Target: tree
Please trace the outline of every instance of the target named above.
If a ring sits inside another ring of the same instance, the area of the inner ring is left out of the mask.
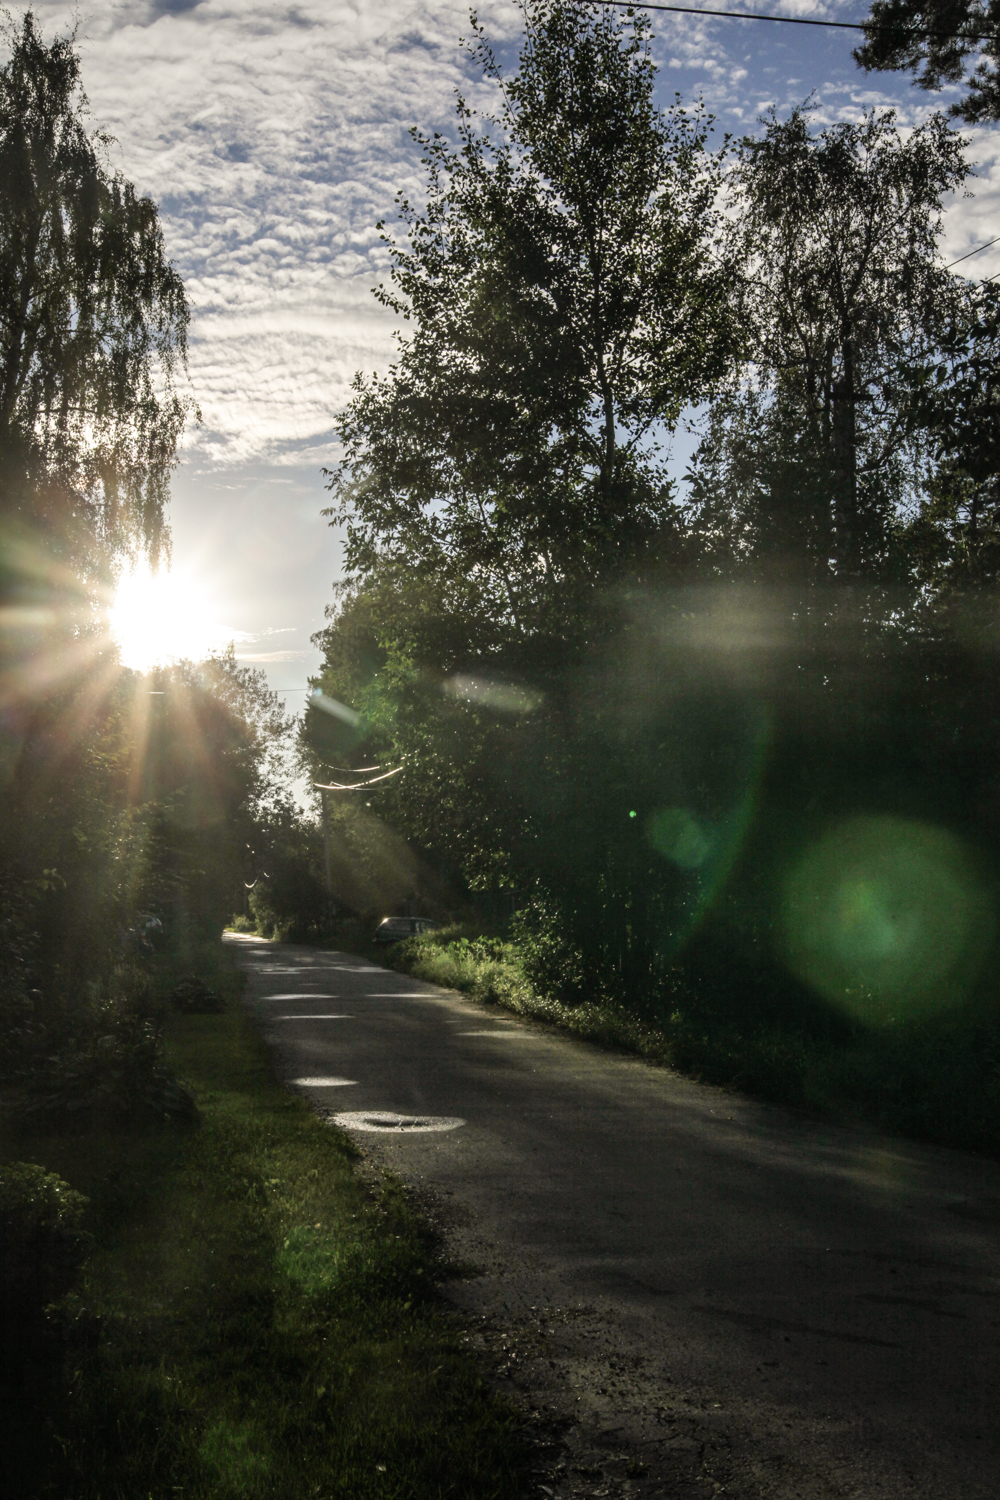
[[[118,559],[145,549],[156,559],[167,547],[164,508],[178,441],[191,405],[176,384],[185,367],[188,306],[181,278],[167,259],[156,207],[107,163],[112,139],[102,132],[88,133],[79,59],[71,36],[45,43],[29,10],[17,30],[8,16],[6,36],[11,56],[0,72],[0,391],[0,516],[9,534],[19,526],[38,532],[78,578],[108,580]]]
[[[909,407],[910,424],[928,441],[937,461],[925,502],[910,531],[909,539],[925,596],[937,605],[941,594],[951,596],[994,587],[1000,577],[1000,287],[984,282],[971,294],[968,305],[944,338],[938,360],[917,371]]]
[[[967,84],[965,97],[951,106],[951,112],[971,123],[1000,119],[1000,76],[996,70],[1000,55],[1000,4],[992,0],[900,0],[873,0],[870,16],[865,25],[866,43],[852,54],[865,71],[882,70],[909,71],[915,74],[915,82],[926,90],[937,91],[947,84]]]
[[[885,577],[894,526],[905,503],[914,501],[919,479],[906,398],[912,371],[932,357],[961,297],[960,284],[935,263],[943,195],[961,185],[967,173],[962,141],[938,115],[903,140],[891,111],[871,111],[857,124],[845,123],[812,134],[805,110],[798,109],[785,122],[770,114],[761,137],[744,139],[732,179],[733,241],[745,268],[745,298],[755,354],[749,382],[720,409],[702,452],[695,493],[704,507],[742,511],[744,546],[759,555],[774,546],[799,575],[815,581]],[[742,501],[733,496],[733,480],[745,486]],[[735,441],[743,456],[734,468]]]
[[[703,398],[727,368],[735,338],[725,270],[712,253],[719,163],[705,151],[707,123],[701,114],[655,108],[649,23],[641,16],[564,0],[524,0],[526,35],[516,73],[505,77],[478,25],[471,51],[499,92],[498,116],[482,122],[459,100],[459,145],[417,135],[429,177],[424,209],[397,200],[407,235],[402,244],[385,235],[393,260],[392,283],[377,295],[411,326],[387,378],[359,379],[341,425],[346,461],[332,480],[331,522],[347,526],[347,568],[357,577],[399,578],[399,594],[417,595],[458,622],[467,660],[541,631],[562,629],[577,592],[607,579],[624,560],[661,548],[675,516],[657,439],[674,426],[685,404]]]

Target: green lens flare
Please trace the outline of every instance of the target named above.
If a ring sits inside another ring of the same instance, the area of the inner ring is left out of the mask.
[[[973,854],[959,838],[940,827],[892,817],[857,817],[834,828],[809,849],[787,875],[781,904],[780,943],[785,962],[799,978],[864,1020],[878,1021],[959,1003],[977,975],[993,935],[992,912]]]
[[[681,807],[668,807],[654,814],[648,827],[648,838],[651,845],[662,855],[684,870],[696,870],[702,866],[712,851],[714,840],[688,808]]]

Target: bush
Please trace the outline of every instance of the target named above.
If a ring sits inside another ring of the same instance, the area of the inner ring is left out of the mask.
[[[134,1124],[153,1124],[167,1120],[192,1121],[196,1114],[191,1096],[168,1074],[162,1055],[160,1022],[139,1004],[122,1000],[93,1005],[61,1027],[52,1025],[40,1030],[32,1045],[9,1059],[4,1074],[13,1114],[59,1126],[129,1121]]]
[[[219,1014],[225,1011],[225,1001],[216,991],[211,988],[196,974],[189,974],[180,980],[171,992],[170,1003],[175,1010],[183,1014]]]
[[[515,915],[511,924],[511,937],[517,949],[524,976],[541,996],[572,1004],[579,1002],[586,996],[593,997],[594,984],[588,979],[582,954],[565,934],[565,925],[547,900],[537,898]]]
[[[89,1238],[81,1227],[88,1199],[71,1189],[61,1178],[39,1166],[20,1162],[0,1167],[0,1331],[6,1360],[21,1347],[42,1319],[46,1308],[70,1291],[80,1269]]]

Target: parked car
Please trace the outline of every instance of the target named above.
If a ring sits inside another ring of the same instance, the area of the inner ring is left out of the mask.
[[[431,919],[416,917],[386,917],[381,921],[374,935],[374,942],[379,943],[394,943],[423,932],[435,929],[440,925]]]

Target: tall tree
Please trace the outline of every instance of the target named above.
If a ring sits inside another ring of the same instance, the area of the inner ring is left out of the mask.
[[[924,595],[937,609],[941,600],[995,586],[1000,576],[1000,287],[984,282],[972,292],[963,315],[946,334],[938,360],[915,372],[909,410],[911,425],[927,440],[937,460],[924,505],[909,534]]]
[[[107,164],[110,136],[88,132],[79,58],[71,36],[45,43],[30,10],[17,29],[9,16],[5,33],[11,56],[0,72],[0,450],[0,519],[40,530],[74,573],[107,577],[121,555],[147,549],[155,558],[167,544],[164,513],[169,475],[190,404],[177,387],[185,365],[188,307],[181,278],[167,258],[156,206]]]
[[[499,93],[497,117],[482,121],[460,100],[457,144],[417,135],[428,175],[425,206],[397,203],[407,231],[402,243],[386,235],[393,261],[392,281],[378,296],[409,325],[388,378],[358,381],[341,425],[346,461],[331,483],[333,524],[347,523],[347,568],[357,576],[402,574],[400,593],[413,599],[415,579],[487,651],[557,624],[565,593],[606,576],[624,556],[643,552],[672,517],[670,491],[655,440],[674,426],[685,403],[703,398],[726,368],[734,340],[725,273],[712,252],[720,164],[705,151],[707,124],[702,115],[656,108],[648,21],[573,0],[523,0],[526,34],[517,70],[507,78],[477,26],[471,52]]]
[[[885,569],[891,531],[914,475],[905,395],[912,371],[932,357],[960,295],[959,284],[935,263],[943,196],[961,185],[967,173],[962,140],[938,115],[903,139],[891,111],[871,111],[861,121],[812,132],[804,109],[782,121],[771,113],[760,136],[744,139],[732,181],[735,244],[745,267],[746,306],[756,333],[749,394],[729,403],[700,457],[702,499],[736,481],[750,483],[743,506],[751,551],[776,532],[796,570],[814,579],[878,577]],[[742,445],[743,461],[725,470],[734,440]]]
[[[1000,4],[992,0],[873,0],[870,16],[865,25],[866,43],[854,52],[855,60],[867,71],[879,70],[910,71],[921,88],[935,92],[947,85],[966,84],[966,95],[950,107],[952,113],[970,122],[1000,119]]]

